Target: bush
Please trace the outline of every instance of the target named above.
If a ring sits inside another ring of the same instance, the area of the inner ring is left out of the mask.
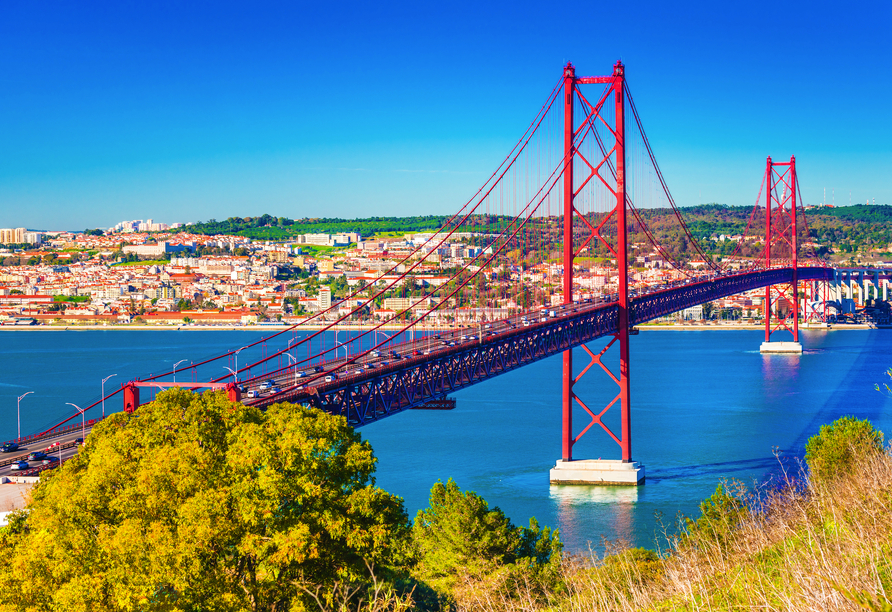
[[[825,425],[820,428],[819,434],[810,438],[806,446],[805,459],[814,481],[827,481],[847,473],[868,456],[882,452],[883,448],[883,433],[875,430],[869,421],[856,419],[852,416],[845,416],[829,425]]]
[[[447,483],[437,482],[431,490],[430,508],[419,511],[412,530],[418,557],[415,573],[417,577],[447,596],[452,596],[455,585],[468,579],[474,581],[498,574],[509,582],[517,582],[516,571],[529,577],[525,569],[536,573],[558,557],[562,547],[556,531],[541,526],[532,518],[528,528],[515,526],[499,508],[490,509],[486,501],[473,492],[463,492],[451,478]]]
[[[694,521],[690,519],[685,519],[686,532],[682,537],[680,543],[702,547],[706,545],[718,545],[723,548],[727,545],[733,531],[748,514],[748,508],[745,502],[745,489],[739,482],[735,482],[728,491],[720,482],[714,494],[700,504],[701,517]]]

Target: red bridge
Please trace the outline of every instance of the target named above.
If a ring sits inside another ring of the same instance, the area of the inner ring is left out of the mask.
[[[799,347],[800,294],[816,299],[835,272],[814,256],[801,203],[795,158],[779,163],[769,157],[749,225],[732,255],[720,259],[707,256],[685,223],[661,173],[629,91],[622,64],[617,61],[610,76],[579,77],[570,63],[519,141],[477,193],[436,232],[415,239],[373,284],[358,286],[336,304],[313,315],[303,324],[180,370],[182,387],[226,387],[231,398],[262,406],[280,402],[311,405],[346,418],[355,427],[411,408],[557,353],[562,353],[562,456],[551,479],[562,482],[643,482],[643,468],[632,461],[629,339],[637,325],[712,300],[764,287],[765,350],[773,350],[772,333],[789,331],[787,349]],[[573,444],[596,424],[619,445],[620,460],[604,462],[573,461]],[[573,387],[595,365],[606,371],[605,383],[617,386],[616,396],[607,406],[589,407]],[[132,381],[102,399],[121,393],[127,411],[140,405],[140,388],[168,386],[174,370]],[[400,292],[404,306],[370,323],[370,315],[382,298]],[[674,210],[673,227],[649,227],[649,210],[658,207]],[[619,351],[620,371],[612,372],[600,360],[607,350]],[[601,419],[611,407],[620,411],[620,431],[612,431]],[[581,369],[574,366],[572,348],[582,346],[591,360]],[[597,353],[586,347],[586,342],[610,336],[610,341]],[[827,311],[811,307],[806,316],[821,319]],[[582,412],[585,424],[580,430],[573,419]],[[434,267],[439,271],[436,280],[423,274]],[[52,435],[69,419],[39,435]],[[347,330],[347,339],[338,344],[337,336]]]

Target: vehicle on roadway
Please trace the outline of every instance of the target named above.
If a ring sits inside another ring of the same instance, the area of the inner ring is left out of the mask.
[[[274,385],[274,381],[271,379],[269,379],[264,381],[259,385],[259,389],[262,390],[266,390],[272,388]]]
[[[325,377],[325,382],[332,382],[338,380],[338,378],[337,374],[330,374]]]
[[[19,450],[19,445],[15,443],[11,442],[7,442],[0,446],[0,451],[5,453],[12,452]]]
[[[10,467],[11,470],[21,470],[28,469],[29,465],[27,461],[19,460],[21,461],[16,461],[11,464]]]
[[[41,460],[45,458],[47,456],[45,452],[39,451],[35,451],[31,453],[30,453],[27,458],[29,461],[34,460]]]

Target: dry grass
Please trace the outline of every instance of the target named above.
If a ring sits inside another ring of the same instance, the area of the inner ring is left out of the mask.
[[[738,610],[783,611],[892,610],[892,457],[887,453],[869,459],[850,474],[829,484],[807,483],[745,498],[751,510],[725,535],[702,528],[688,537],[674,539],[670,553],[661,559],[648,558],[639,551],[616,551],[601,559],[564,558],[559,582],[549,587],[514,580],[510,588],[498,580],[462,584],[455,594],[458,610],[586,611],[679,610],[689,611]]]

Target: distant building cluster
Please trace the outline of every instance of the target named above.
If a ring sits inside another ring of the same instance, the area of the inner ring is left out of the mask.
[[[164,223],[155,223],[152,218],[146,220],[122,221],[113,227],[109,228],[109,232],[133,233],[136,232],[151,232],[164,231],[181,227],[183,223],[175,223],[171,225]]]
[[[43,236],[41,232],[37,232],[29,231],[25,228],[2,228],[0,231],[0,244],[41,244]]]
[[[303,244],[320,246],[345,247],[352,243],[357,243],[361,240],[361,236],[357,233],[350,233],[333,235],[329,234],[318,233],[314,234],[304,234],[297,236],[296,241],[299,244]]]

